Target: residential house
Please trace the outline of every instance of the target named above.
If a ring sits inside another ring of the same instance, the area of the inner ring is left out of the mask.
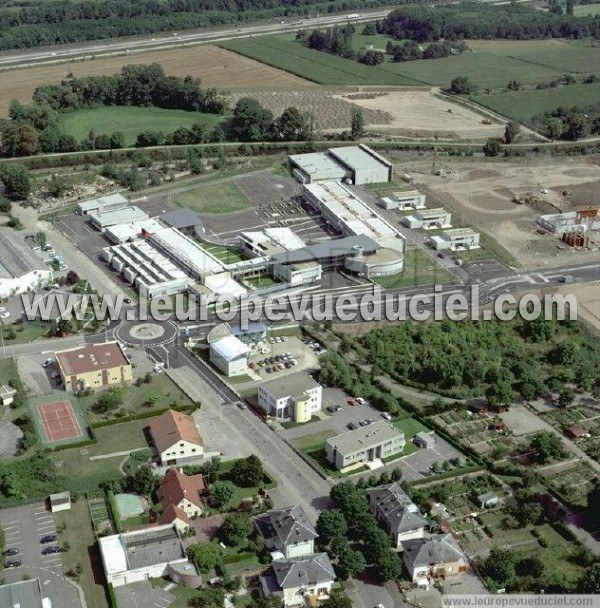
[[[282,599],[285,607],[304,606],[311,601],[320,601],[328,598],[336,576],[332,565],[326,552],[312,555],[287,559],[278,559],[273,561],[269,570],[260,576],[262,589],[265,596],[276,595]]]
[[[299,506],[276,508],[254,518],[254,522],[258,531],[264,538],[267,549],[272,552],[280,552],[286,558],[291,558],[310,555],[314,553],[314,541],[318,536],[317,532],[308,519],[303,509]]]
[[[370,509],[377,519],[385,525],[396,548],[402,550],[402,542],[412,539],[423,538],[428,521],[421,515],[418,508],[403,490],[397,482],[392,484],[373,488],[368,491]]]
[[[191,518],[200,516],[204,510],[204,504],[200,495],[206,488],[203,477],[201,474],[187,476],[177,469],[170,469],[161,481],[157,491],[157,497],[165,510],[162,515],[162,523],[177,523],[178,529],[189,526],[189,522]],[[165,515],[168,509],[169,513]]]
[[[495,506],[499,503],[499,497],[495,492],[491,491],[480,495],[476,498],[481,508],[489,508]]]
[[[425,538],[407,540],[402,543],[404,564],[412,581],[420,586],[427,586],[434,579],[444,579],[461,575],[467,571],[468,561],[462,550],[450,533],[440,534]]]
[[[152,440],[157,450],[162,465],[177,465],[196,461],[202,457],[204,452],[204,444],[201,436],[192,417],[186,414],[169,409],[150,423],[149,427]]]

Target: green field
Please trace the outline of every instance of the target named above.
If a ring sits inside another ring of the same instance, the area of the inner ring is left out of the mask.
[[[207,183],[181,193],[176,196],[176,205],[188,207],[200,213],[229,213],[247,208],[251,205],[233,181],[216,183]]]
[[[587,46],[575,43],[560,45],[549,43],[545,45],[540,45],[527,49],[516,50],[509,53],[511,57],[530,64],[535,64],[568,73],[590,74],[600,70],[600,47]]]
[[[576,16],[589,15],[600,15],[600,4],[592,4],[590,5],[580,5],[574,7],[574,13]]]
[[[213,127],[224,119],[220,115],[147,107],[106,106],[61,115],[60,126],[61,130],[72,135],[79,140],[87,137],[88,133],[93,130],[96,135],[120,132],[124,133],[126,145],[131,145],[135,144],[138,133],[148,130],[153,131],[161,131],[166,134],[174,131],[180,127],[189,127],[193,124],[201,122]]]
[[[248,259],[239,252],[237,250],[219,245],[215,245],[204,241],[199,241],[203,249],[218,259],[226,264],[232,264]]]
[[[577,84],[569,86],[561,86],[549,89],[522,91],[516,92],[474,96],[472,100],[510,118],[520,121],[527,121],[536,116],[555,109],[561,106],[568,107],[575,105],[582,107],[596,103],[600,97],[600,82],[589,84]]]
[[[291,37],[279,36],[265,36],[242,39],[237,39],[219,43],[224,48],[321,84],[340,85],[417,85],[421,83],[384,69],[386,66],[371,67],[349,60],[308,48],[297,42]]]

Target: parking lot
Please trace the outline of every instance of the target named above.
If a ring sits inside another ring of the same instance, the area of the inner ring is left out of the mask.
[[[6,539],[6,549],[18,549],[19,553],[13,556],[5,556],[3,561],[14,560],[22,564],[18,567],[5,569],[2,574],[5,581],[9,583],[22,580],[25,575],[34,578],[40,578],[41,585],[45,595],[50,597],[53,605],[68,608],[80,608],[80,603],[77,591],[72,584],[65,580],[62,573],[62,562],[60,553],[42,555],[42,549],[52,546],[58,546],[58,542],[40,543],[40,539],[46,535],[57,534],[53,513],[49,512],[43,502],[30,505],[4,509],[0,511],[0,525],[4,531]]]
[[[285,335],[284,340],[275,342],[266,341],[265,348],[267,352],[263,353],[258,352],[250,357],[250,362],[256,365],[253,371],[256,377],[258,377],[262,380],[269,380],[285,374],[290,374],[306,370],[314,370],[317,366],[318,354],[311,348],[294,336],[286,337]],[[276,361],[275,358],[280,358],[282,361]],[[290,357],[284,357],[288,352]],[[273,360],[272,364],[265,362]],[[259,365],[262,361],[264,365]],[[281,370],[279,366],[284,366]],[[277,370],[273,371],[274,366]],[[295,360],[295,364],[291,363]]]

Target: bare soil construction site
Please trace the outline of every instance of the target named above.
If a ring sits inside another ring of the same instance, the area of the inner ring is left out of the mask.
[[[561,242],[560,235],[547,234],[535,222],[540,215],[571,211],[599,205],[600,179],[600,166],[580,159],[526,160],[520,162],[497,162],[484,164],[471,161],[438,161],[437,165],[443,175],[432,175],[432,159],[426,160],[397,164],[397,174],[410,173],[415,186],[424,190],[429,196],[428,207],[443,206],[453,212],[453,226],[470,226],[487,234],[496,241],[525,268],[548,268],[577,263],[598,261],[600,254],[598,248],[576,249]],[[514,199],[526,197],[530,200],[519,205]]]

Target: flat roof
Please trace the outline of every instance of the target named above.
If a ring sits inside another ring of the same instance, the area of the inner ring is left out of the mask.
[[[346,432],[331,438],[325,442],[336,448],[339,453],[343,455],[355,452],[361,449],[365,449],[404,435],[404,433],[396,428],[389,421],[381,420],[370,425]]]
[[[117,224],[108,228],[106,232],[108,236],[113,236],[116,241],[123,241],[133,239],[142,235],[142,231],[152,233],[164,228],[163,224],[152,218],[123,224]]]
[[[361,145],[357,146],[345,146],[329,149],[329,153],[348,167],[353,170],[363,170],[382,167],[381,166],[391,167],[391,163],[366,145]]]
[[[205,284],[210,290],[220,295],[228,295],[236,298],[240,298],[248,293],[248,290],[237,281],[230,276],[228,272],[221,272],[223,273],[210,275],[205,278]]]
[[[100,207],[113,205],[116,204],[123,204],[128,203],[128,199],[118,192],[114,194],[105,196],[78,203],[77,207],[82,211],[92,210]]]
[[[181,229],[202,225],[202,221],[198,213],[191,209],[186,207],[171,210],[164,213],[160,216],[161,221],[162,221],[171,227]]]
[[[382,247],[370,237],[363,235],[356,235],[337,239],[331,239],[319,242],[294,251],[284,252],[273,256],[272,261],[284,264],[305,262],[338,256],[346,256],[357,252],[356,247],[362,248],[364,253],[374,253]]]
[[[148,219],[149,215],[135,205],[123,208],[105,212],[92,210],[87,215],[101,226],[112,226],[112,225],[129,223]]]
[[[146,531],[122,534],[120,540],[126,555],[129,569],[133,570],[163,563],[168,563],[187,559],[183,543],[176,530],[172,525],[154,527]]]
[[[424,219],[428,219],[433,217],[437,217],[443,215],[450,215],[450,212],[443,208],[436,208],[432,209],[423,209],[417,212],[413,217]]]
[[[26,580],[0,585],[0,606],[3,608],[43,608],[42,596],[40,583],[38,578]]]
[[[457,228],[453,229],[444,230],[441,236],[446,236],[450,238],[453,238],[469,236],[475,236],[480,234],[478,232],[470,228]]]
[[[302,171],[311,176],[322,174],[326,174],[331,177],[344,177],[347,170],[343,167],[326,153],[307,153],[305,154],[290,155],[288,160],[300,167]]]
[[[185,266],[199,275],[221,273],[225,266],[216,258],[203,249],[200,244],[195,241],[175,228],[165,228],[156,232],[150,236],[149,241],[159,246],[164,250],[168,251]]]
[[[26,274],[35,270],[48,270],[42,259],[28,246],[23,238],[14,229],[1,227],[0,230],[0,278],[18,278]]]
[[[298,249],[305,246],[305,242],[292,230],[286,227],[270,228],[260,231],[245,231],[240,233],[245,239],[263,250],[261,255],[268,255],[271,253],[278,253],[282,251]]]
[[[287,397],[293,397],[298,396],[308,390],[321,386],[305,372],[298,372],[290,375],[280,377],[264,382],[261,386],[273,396],[277,399]]]
[[[88,344],[84,346],[65,351],[60,351],[55,353],[57,363],[62,370],[65,376],[78,375],[78,374],[131,365],[117,341],[97,344]]]

